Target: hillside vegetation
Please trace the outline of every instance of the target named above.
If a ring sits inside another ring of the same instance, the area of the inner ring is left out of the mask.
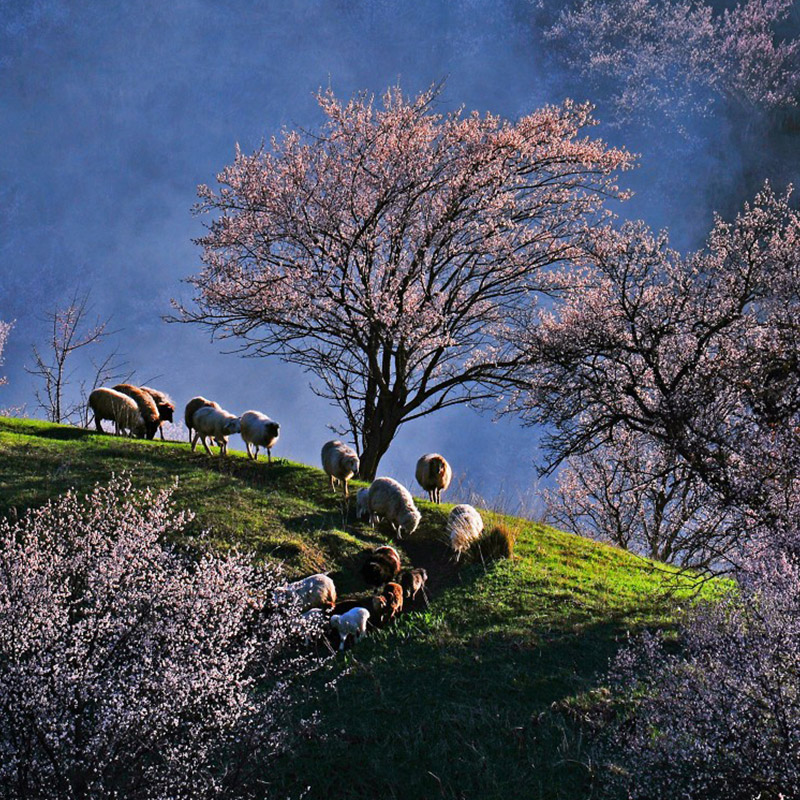
[[[399,543],[405,562],[426,567],[430,574],[430,603],[404,615],[393,628],[374,634],[330,664],[319,683],[344,672],[334,691],[321,691],[316,702],[323,725],[299,736],[296,746],[265,779],[281,797],[394,798],[575,798],[588,796],[592,776],[590,756],[580,730],[562,710],[599,684],[597,676],[628,632],[645,625],[667,626],[677,600],[690,598],[693,586],[662,565],[525,520],[503,517],[504,522],[519,531],[514,560],[453,565],[444,543],[444,524],[451,505],[434,506],[419,500],[424,522],[411,539]],[[232,450],[228,459],[209,458],[181,443],[132,441],[74,428],[21,419],[0,419],[0,515],[17,515],[72,487],[85,491],[114,472],[128,471],[136,485],[164,486],[178,481],[173,500],[197,513],[188,533],[193,537],[208,529],[210,547],[250,549],[256,558],[281,561],[291,577],[329,570],[341,594],[365,589],[357,570],[365,551],[390,539],[388,532],[355,521],[353,496],[349,513],[330,491],[321,470],[282,460],[269,467]]]

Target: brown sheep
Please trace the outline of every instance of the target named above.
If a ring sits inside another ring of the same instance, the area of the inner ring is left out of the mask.
[[[416,597],[417,593],[422,590],[424,596],[424,588],[428,578],[427,571],[423,568],[405,569],[399,576],[399,582],[403,589],[404,597],[413,601]]]
[[[158,411],[160,420],[159,427],[160,437],[164,440],[163,427],[164,422],[173,422],[174,418],[175,404],[166,393],[151,388],[146,386],[141,386],[141,390],[149,394],[155,403]]]
[[[193,416],[196,411],[203,407],[212,407],[220,411],[222,410],[220,405],[201,396],[196,396],[189,401],[186,406],[184,419],[189,435],[189,441],[192,442],[194,425],[193,420]]]
[[[423,489],[428,492],[430,501],[439,504],[441,500],[441,492],[448,488],[452,479],[452,471],[448,462],[439,454],[433,453],[424,455],[418,460],[416,468],[416,480]]]
[[[145,433],[147,439],[153,439],[160,425],[160,419],[158,409],[151,395],[144,391],[140,388],[131,384],[119,384],[111,388],[130,397],[136,402],[145,424]]]
[[[377,588],[392,580],[402,567],[398,552],[392,546],[382,546],[375,549],[368,557],[361,569],[361,573],[364,579],[368,584]]]
[[[402,588],[399,584],[392,582],[388,582],[384,588],[382,595],[386,602],[386,606],[383,617],[383,623],[389,622],[402,611],[403,605],[403,592]]]

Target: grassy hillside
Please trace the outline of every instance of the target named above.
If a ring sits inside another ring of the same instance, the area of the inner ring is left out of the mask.
[[[597,685],[597,676],[628,632],[643,625],[666,625],[677,598],[687,597],[690,587],[664,568],[618,550],[571,536],[529,521],[503,518],[520,531],[514,560],[455,567],[444,546],[444,522],[451,506],[436,507],[420,500],[424,523],[408,542],[399,543],[406,562],[427,567],[431,576],[431,603],[404,615],[396,626],[368,638],[329,666],[333,673],[347,672],[334,691],[320,695],[323,727],[306,737],[263,778],[287,797],[313,797],[362,798],[582,798],[590,792],[590,761],[579,732],[559,708]],[[241,452],[222,460],[191,452],[186,444],[132,441],[29,420],[0,419],[0,514],[16,514],[74,486],[83,491],[112,472],[129,471],[136,484],[160,486],[178,480],[175,502],[196,512],[190,535],[209,529],[213,546],[250,548],[260,559],[281,560],[292,577],[330,569],[341,593],[364,589],[356,570],[367,549],[390,540],[387,532],[356,523],[351,505],[349,513],[331,493],[320,470],[289,462],[252,464]]]

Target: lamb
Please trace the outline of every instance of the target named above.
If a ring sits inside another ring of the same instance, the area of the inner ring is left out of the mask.
[[[483,530],[484,525],[481,516],[473,506],[466,504],[461,504],[454,507],[450,513],[447,523],[447,530],[451,548],[456,552],[456,560],[469,549],[473,542],[479,538]]]
[[[358,519],[363,522],[367,522],[370,518],[369,503],[368,497],[369,493],[369,487],[359,489],[357,493],[356,514]]]
[[[427,571],[423,568],[406,569],[398,575],[398,580],[403,590],[403,594],[405,599],[415,600],[417,594],[421,589],[425,595],[424,588],[428,578]]]
[[[329,476],[331,489],[335,491],[335,485],[337,481],[342,482],[344,487],[344,497],[349,498],[348,481],[357,475],[359,470],[359,458],[354,450],[338,440],[333,440],[326,443],[322,448],[321,455],[323,469]]]
[[[336,603],[336,589],[333,580],[325,574],[319,573],[291,583],[279,591],[293,593],[297,598],[302,612],[314,608],[333,608]]]
[[[256,461],[259,447],[264,447],[268,454],[268,463],[271,463],[271,450],[279,438],[280,425],[258,411],[251,410],[246,412],[240,417],[242,438],[245,442],[248,456]],[[254,452],[251,456],[250,447],[252,443]]]
[[[403,605],[403,591],[401,586],[395,582],[391,582],[386,584],[381,596],[385,599],[385,610],[383,620],[384,623],[389,622],[402,611]]]
[[[392,580],[401,568],[400,556],[392,546],[382,546],[377,548],[371,553],[361,569],[361,573],[367,583],[372,586],[378,587]]]
[[[101,421],[105,419],[113,421],[115,428],[115,434],[119,435],[124,430],[128,430],[131,436],[143,437],[145,433],[145,423],[138,406],[134,400],[123,393],[107,388],[99,388],[92,391],[88,400],[88,404],[93,413],[96,429],[102,433]]]
[[[347,636],[353,634],[356,642],[363,636],[366,631],[366,627],[370,617],[370,612],[366,608],[360,607],[356,607],[345,613],[340,615],[333,615],[330,620],[331,627],[339,633],[340,639],[339,651],[343,650]]]
[[[397,481],[386,477],[381,477],[374,480],[369,489],[368,498],[371,521],[374,526],[379,518],[385,518],[390,522],[400,538],[405,534],[412,534],[418,526],[421,518],[421,514],[416,507],[409,491]]]
[[[337,603],[333,610],[333,614],[341,615],[355,608],[365,608],[370,612],[369,624],[373,627],[380,627],[385,615],[386,605],[386,598],[379,595],[370,595],[372,596],[361,598],[354,598],[343,600]]]
[[[429,500],[437,504],[441,502],[441,492],[448,488],[452,479],[452,471],[448,462],[440,455],[433,453],[424,455],[418,460],[416,467],[416,480],[423,489],[428,492]]]
[[[189,435],[189,441],[192,442],[194,425],[193,418],[194,413],[201,408],[206,407],[211,407],[221,411],[222,409],[220,405],[201,396],[196,396],[189,401],[186,406],[184,419]]]
[[[174,419],[175,404],[167,394],[158,390],[145,386],[141,386],[140,389],[151,396],[156,405],[159,416],[159,431],[161,439],[164,440],[163,425],[166,421],[172,423]]]
[[[160,426],[160,418],[157,406],[150,394],[144,391],[140,388],[131,384],[123,383],[113,387],[114,390],[122,393],[130,397],[135,401],[144,420],[146,438],[153,439],[157,430]]]
[[[220,456],[227,455],[228,435],[240,432],[240,421],[238,417],[224,410],[219,410],[210,406],[204,406],[195,411],[192,418],[195,430],[191,448],[194,453],[198,439],[199,439],[210,457],[211,452],[206,441],[208,437],[212,437],[220,449]]]

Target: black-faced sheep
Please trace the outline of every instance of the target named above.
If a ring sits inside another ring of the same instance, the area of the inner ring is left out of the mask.
[[[479,538],[483,530],[484,524],[479,512],[472,506],[467,504],[461,504],[454,507],[450,513],[447,523],[447,532],[451,548],[456,554],[456,561]]]
[[[133,399],[137,404],[144,420],[146,438],[153,439],[160,425],[160,418],[157,406],[150,394],[144,391],[140,388],[131,384],[117,384],[113,389],[127,395]]]
[[[372,586],[379,587],[392,580],[401,569],[401,563],[399,555],[393,547],[387,546],[382,546],[375,549],[368,557],[361,569],[361,573],[367,583]]]
[[[403,590],[403,594],[405,599],[415,600],[417,593],[422,590],[424,596],[424,588],[428,578],[427,571],[423,568],[414,568],[402,571],[397,579]]]
[[[251,410],[246,412],[240,417],[241,428],[240,433],[246,445],[248,457],[256,461],[259,447],[264,447],[268,454],[268,463],[271,463],[271,450],[279,438],[280,425],[258,411]],[[251,455],[251,444],[254,448]]]
[[[398,482],[390,478],[383,477],[375,479],[369,488],[368,499],[372,525],[376,525],[378,519],[385,519],[389,521],[397,532],[398,538],[402,538],[403,534],[411,534],[419,525],[421,515],[414,503],[413,498],[408,490]]]
[[[329,576],[319,573],[289,584],[280,590],[294,594],[297,598],[301,611],[306,611],[312,608],[333,608],[336,603],[336,590],[334,582]]]
[[[194,427],[193,416],[196,411],[204,407],[211,407],[218,410],[222,410],[220,405],[201,396],[196,396],[189,401],[185,407],[184,419],[188,432],[190,443],[192,440]]]
[[[102,433],[101,421],[104,419],[113,421],[117,436],[126,429],[131,436],[143,437],[145,432],[145,423],[138,406],[132,398],[118,391],[104,387],[93,390],[88,398],[88,404],[93,413],[96,429]]]
[[[370,612],[366,608],[360,607],[356,607],[341,615],[333,615],[330,620],[331,627],[339,633],[340,639],[339,651],[344,649],[346,639],[349,635],[353,635],[356,642],[364,635],[370,616]]]
[[[159,431],[161,439],[164,440],[163,427],[164,422],[172,423],[174,419],[175,404],[167,394],[158,390],[142,385],[141,390],[151,396],[156,405],[159,416]]]
[[[441,492],[448,488],[452,479],[452,471],[448,462],[440,455],[434,453],[423,455],[418,461],[416,467],[416,479],[419,484],[428,494],[431,501],[437,504],[441,502]]]
[[[321,452],[322,466],[329,477],[331,489],[335,491],[335,482],[341,482],[344,487],[344,496],[349,498],[348,481],[357,475],[359,468],[359,458],[354,450],[338,440],[331,440],[324,445]]]
[[[227,455],[228,436],[240,432],[240,421],[238,417],[224,410],[219,410],[210,406],[204,406],[195,411],[192,419],[195,430],[191,448],[194,452],[198,440],[202,442],[204,448],[210,457],[211,452],[206,441],[210,436],[220,448],[220,456]]]

